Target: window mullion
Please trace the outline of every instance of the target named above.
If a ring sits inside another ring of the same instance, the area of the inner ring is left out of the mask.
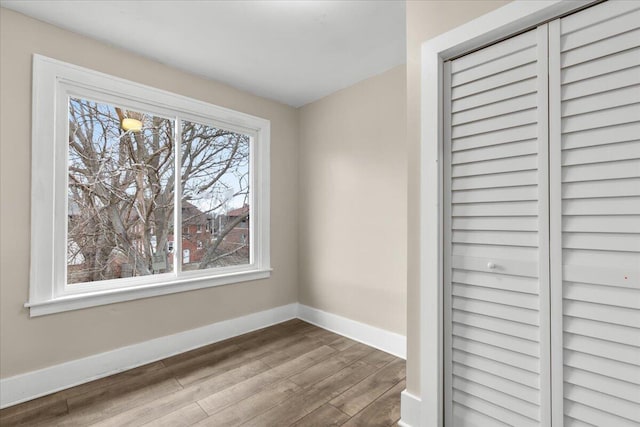
[[[174,157],[175,161],[174,186],[174,252],[173,263],[174,271],[176,276],[180,276],[182,271],[182,207],[181,203],[182,195],[182,170],[181,166],[182,162],[182,124],[180,118],[176,115],[174,130],[174,146],[175,152]]]
[[[260,257],[257,255],[259,240],[256,226],[257,226],[258,221],[256,221],[257,215],[261,208],[257,196],[258,192],[257,189],[260,184],[258,181],[258,173],[256,165],[257,149],[256,138],[252,135],[250,139],[249,160],[249,204],[250,202],[249,227],[250,257],[249,262],[254,265]]]

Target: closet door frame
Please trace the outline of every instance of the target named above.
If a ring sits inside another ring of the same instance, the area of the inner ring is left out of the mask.
[[[444,406],[444,281],[444,210],[444,172],[443,168],[444,138],[444,62],[451,59],[538,26],[546,22],[590,6],[601,1],[558,0],[544,1],[515,1],[424,43],[421,49],[421,136],[420,151],[419,238],[420,246],[419,281],[420,296],[419,305],[419,325],[416,326],[420,344],[419,352],[420,388],[419,396],[414,396],[409,389],[404,391],[402,398],[402,424],[410,426],[443,426]]]

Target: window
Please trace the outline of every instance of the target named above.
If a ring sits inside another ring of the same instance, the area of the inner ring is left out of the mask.
[[[269,121],[35,55],[34,60],[34,91],[32,197],[32,264],[29,305],[32,316],[155,295],[268,277],[270,273],[269,256],[269,189],[268,185]]]

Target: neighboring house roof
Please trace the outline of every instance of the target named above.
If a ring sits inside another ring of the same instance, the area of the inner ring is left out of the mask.
[[[202,212],[199,208],[187,201],[182,201],[182,221],[183,225],[206,225],[209,221],[213,219],[213,215]],[[78,216],[82,213],[82,209],[78,203],[78,202],[71,200],[69,203],[68,212],[68,216],[73,217]],[[129,214],[129,219],[134,221],[138,219],[139,215],[137,209],[132,209]],[[228,216],[238,216],[242,214],[242,208],[232,210],[237,214]],[[244,207],[248,210],[248,206]]]
[[[207,224],[211,217],[199,210],[196,206],[192,204],[187,201],[182,201],[182,225],[203,225]]]
[[[249,206],[247,205],[242,206],[244,207],[234,209],[228,212],[227,215],[229,217],[237,217],[245,215],[249,213]]]

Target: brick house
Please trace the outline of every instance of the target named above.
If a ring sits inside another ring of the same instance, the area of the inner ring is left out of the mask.
[[[191,203],[183,201],[182,216],[182,249],[183,265],[185,269],[196,268],[206,253],[207,247],[215,241],[221,233],[223,233],[229,224],[242,216],[241,222],[226,234],[218,248],[218,252],[225,253],[232,253],[239,263],[246,259],[248,263],[250,250],[249,243],[249,205],[231,210],[225,215],[216,215],[204,213]],[[173,262],[173,235],[168,236],[168,263]]]
[[[234,221],[239,217],[244,216],[245,218],[224,237],[224,242],[230,245],[246,245],[248,252],[249,242],[249,205],[245,205],[242,207],[229,211],[226,216],[226,222],[229,223]]]
[[[196,263],[200,262],[206,251],[207,246],[214,240],[213,226],[214,220],[213,215],[202,212],[194,205],[186,201],[182,201],[182,249],[183,265]],[[168,262],[173,263],[174,246],[173,243],[174,237],[171,233],[168,237]]]

